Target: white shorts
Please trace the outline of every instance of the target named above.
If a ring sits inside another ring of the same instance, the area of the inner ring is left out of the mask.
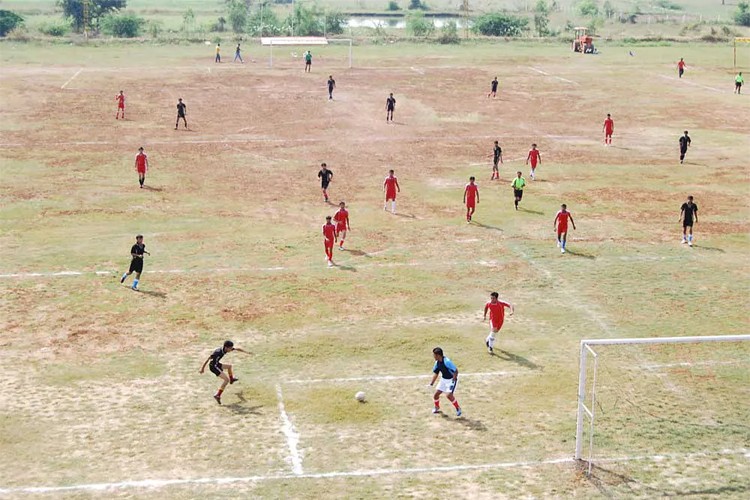
[[[441,377],[436,390],[448,393],[454,392],[457,385],[457,379],[454,383],[453,379],[446,379]]]

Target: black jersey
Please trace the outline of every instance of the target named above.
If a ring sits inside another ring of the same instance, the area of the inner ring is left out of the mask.
[[[691,140],[689,136],[685,135],[684,135],[679,138],[679,141],[681,150],[687,150],[688,146],[691,144]]]
[[[333,175],[332,171],[328,169],[324,170],[321,169],[318,174],[318,176],[321,180],[321,183],[323,187],[324,187],[328,186]]]
[[[145,244],[140,244],[140,245],[136,243],[131,248],[131,255],[134,255],[132,259],[142,259],[144,254],[145,248]]]
[[[210,366],[216,366],[220,364],[220,360],[222,359],[225,354],[223,347],[220,347],[213,351],[211,355],[210,356]]]
[[[388,97],[386,103],[387,109],[390,110],[394,110],[395,108],[396,99],[392,97]]]
[[[331,90],[335,87],[335,80],[331,78],[331,79],[328,80],[328,89]]]
[[[698,208],[695,203],[689,204],[687,202],[682,204],[681,210],[684,214],[683,222],[687,225],[692,225],[694,219],[697,215]]]
[[[178,102],[177,107],[178,116],[185,116],[186,106],[184,103],[179,103]]]
[[[500,147],[501,146],[496,145],[495,147],[494,145],[493,153],[495,162],[497,162],[499,159],[501,155],[502,151]]]
[[[497,92],[498,82],[497,80],[493,80],[491,83],[491,87],[493,92]]]

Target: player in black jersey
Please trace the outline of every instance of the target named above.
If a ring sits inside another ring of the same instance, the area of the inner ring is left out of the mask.
[[[387,120],[385,121],[390,122],[388,121],[393,122],[393,115],[395,108],[396,100],[393,96],[393,93],[390,93],[390,94],[386,101]]]
[[[176,131],[178,128],[179,120],[182,119],[184,123],[184,126],[187,130],[188,126],[186,120],[186,106],[183,102],[182,98],[179,97],[177,107],[177,118],[175,128]]]
[[[145,250],[145,245],[143,242],[143,235],[136,235],[136,243],[131,248],[131,254],[132,260],[128,271],[121,276],[121,283],[124,283],[128,276],[134,272],[137,273],[131,289],[137,291],[141,273],[143,270],[143,258],[144,254],[150,255],[150,253]]]
[[[691,143],[691,139],[688,134],[688,130],[684,131],[684,135],[679,138],[680,152],[680,163],[683,164],[685,156],[689,147]]]
[[[221,360],[225,354],[234,351],[250,354],[242,349],[234,347],[234,343],[230,340],[226,340],[222,347],[215,349],[203,364],[200,370],[200,374],[204,373],[206,365],[209,364],[209,370],[222,380],[222,384],[213,398],[221,405],[221,395],[228,384],[232,384],[239,380],[235,376],[234,378],[232,364],[221,363]],[[225,369],[227,373],[224,373]]]

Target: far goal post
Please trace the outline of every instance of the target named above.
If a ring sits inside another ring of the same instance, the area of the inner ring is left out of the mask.
[[[733,49],[733,68],[737,70],[737,45],[740,44],[745,44],[750,43],[750,37],[736,37],[734,38]]]
[[[274,47],[297,46],[307,47],[316,46],[324,46],[333,43],[339,43],[348,44],[348,68],[352,68],[353,64],[353,48],[352,39],[346,39],[319,37],[261,37],[261,45],[269,47],[269,67],[273,68],[274,62]]]
[[[650,338],[590,339],[580,341],[580,352],[575,459],[585,461],[589,475],[596,460],[594,449],[601,460],[617,457],[702,453],[716,449],[744,448],[750,435],[750,391],[750,335],[722,335]]]

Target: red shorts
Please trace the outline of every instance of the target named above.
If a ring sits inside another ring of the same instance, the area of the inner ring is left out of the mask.
[[[386,192],[385,199],[387,201],[396,199],[396,192]]]
[[[568,230],[567,226],[562,226],[564,227],[558,227],[557,231],[558,237],[563,234],[568,232]]]
[[[325,248],[333,248],[334,244],[334,240],[332,240],[324,239],[324,244]]]
[[[494,321],[491,321],[491,328],[494,330],[499,330],[501,329],[503,325],[503,321],[498,322]]]
[[[467,208],[476,208],[476,202],[472,200],[467,200],[466,205]]]
[[[141,168],[142,167],[138,167],[137,170],[138,173],[141,174],[145,174],[146,172],[146,171],[145,167]]]
[[[606,130],[605,132],[605,136],[609,137],[613,135],[613,131],[611,130]]]
[[[336,229],[338,233],[340,233],[346,231],[347,231],[346,225],[344,224],[337,224]]]
[[[538,162],[534,161],[529,162],[531,163],[531,168],[534,169],[536,168],[537,164],[537,163]]]
[[[118,104],[118,109],[123,109],[125,108],[124,104]]]

